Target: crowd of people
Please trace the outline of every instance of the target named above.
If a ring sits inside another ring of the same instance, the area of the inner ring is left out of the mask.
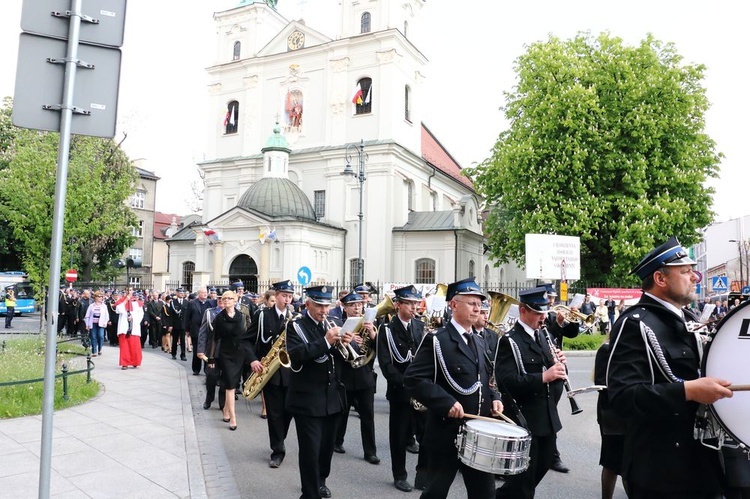
[[[332,497],[327,481],[334,452],[343,453],[350,409],[358,411],[363,459],[374,466],[380,463],[375,437],[374,398],[377,379],[376,362],[387,384],[389,449],[393,486],[400,491],[422,490],[422,498],[445,498],[459,470],[469,499],[530,498],[549,470],[567,472],[557,448],[557,435],[562,427],[556,406],[568,388],[563,339],[578,336],[582,324],[561,311],[549,310],[557,297],[548,285],[519,292],[518,319],[497,332],[490,328],[488,296],[471,277],[447,285],[445,310],[434,321],[422,308],[425,299],[413,284],[395,289],[389,299],[376,306],[371,300],[376,291],[366,283],[340,293],[335,301],[331,286],[306,287],[304,302],[297,300],[291,280],[277,282],[260,297],[244,293],[244,284],[236,282],[218,298],[216,289],[201,288],[188,298],[183,288],[171,293],[156,293],[83,291],[76,299],[61,288],[58,330],[87,336],[93,356],[100,355],[105,338],[119,347],[121,369],[139,367],[146,344],[186,361],[190,352],[193,375],[206,374],[205,410],[218,398],[223,420],[232,432],[238,429],[234,403],[246,382],[263,379],[260,392],[268,432],[270,469],[282,467],[291,420],[295,421],[302,498]],[[721,453],[692,438],[699,407],[733,395],[728,380],[700,377],[700,347],[685,323],[696,319],[686,307],[694,300],[694,263],[674,237],[648,254],[632,272],[642,280],[643,298],[629,309],[608,299],[595,306],[587,295],[579,312],[597,314],[611,336],[596,354],[595,383],[607,388],[600,392],[597,414],[601,434],[602,498],[611,498],[619,475],[630,498],[745,498],[750,491],[750,465],[724,469]],[[456,450],[469,418],[502,418],[528,434],[528,466],[508,473],[471,464]],[[418,453],[414,479],[410,480],[405,453]],[[496,486],[497,475],[505,475],[500,486]]]

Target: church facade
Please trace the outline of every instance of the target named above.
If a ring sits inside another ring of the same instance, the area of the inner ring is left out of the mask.
[[[208,68],[211,115],[206,158],[200,165],[206,177],[202,221],[183,228],[169,240],[170,279],[193,285],[241,280],[250,284],[285,279],[306,283],[299,269],[309,269],[312,282],[384,282],[437,283],[475,276],[479,282],[497,280],[497,273],[485,256],[481,220],[481,201],[455,161],[421,120],[425,103],[421,98],[428,61],[409,36],[419,26],[420,12],[425,7],[425,0],[339,1],[340,30],[334,40],[297,20],[287,20],[274,9],[275,2],[243,0],[236,8],[214,14],[216,33],[216,62]],[[342,175],[347,166],[356,175]],[[360,228],[360,186],[363,222]],[[363,183],[356,177],[362,168]]]

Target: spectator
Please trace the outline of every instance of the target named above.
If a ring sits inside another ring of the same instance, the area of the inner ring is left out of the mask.
[[[595,312],[595,316],[598,324],[600,334],[605,334],[608,330],[610,322],[609,321],[608,309],[605,304],[605,300],[600,300]]]
[[[595,313],[595,305],[591,301],[591,297],[589,294],[585,294],[584,302],[580,305],[579,310],[582,313],[587,316]]]
[[[617,305],[615,301],[610,297],[605,301],[605,305],[608,310],[608,316],[610,324],[614,324],[616,317],[616,311]]]
[[[94,300],[88,307],[84,318],[84,322],[86,330],[90,336],[92,357],[102,354],[106,328],[110,320],[107,305],[103,303],[104,296],[101,291],[97,291],[93,294]]]
[[[16,303],[14,292],[12,288],[7,288],[5,296],[6,314],[5,321],[5,329],[11,329],[12,327],[11,323],[14,316]]]

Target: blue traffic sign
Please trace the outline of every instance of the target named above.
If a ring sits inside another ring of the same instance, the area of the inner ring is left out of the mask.
[[[746,286],[742,288],[741,293],[744,295],[750,295],[750,286]]]
[[[297,278],[298,282],[304,286],[308,285],[312,279],[312,273],[310,269],[306,266],[302,266],[297,273]]]
[[[716,276],[712,278],[712,288],[713,292],[727,292],[728,288],[727,276]]]

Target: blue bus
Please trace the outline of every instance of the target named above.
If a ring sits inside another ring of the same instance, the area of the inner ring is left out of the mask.
[[[37,306],[32,287],[28,280],[28,276],[23,272],[17,271],[11,272],[0,272],[0,315],[6,314],[5,295],[7,289],[13,289],[16,300],[15,314],[19,315],[23,313],[31,313],[35,312]]]

